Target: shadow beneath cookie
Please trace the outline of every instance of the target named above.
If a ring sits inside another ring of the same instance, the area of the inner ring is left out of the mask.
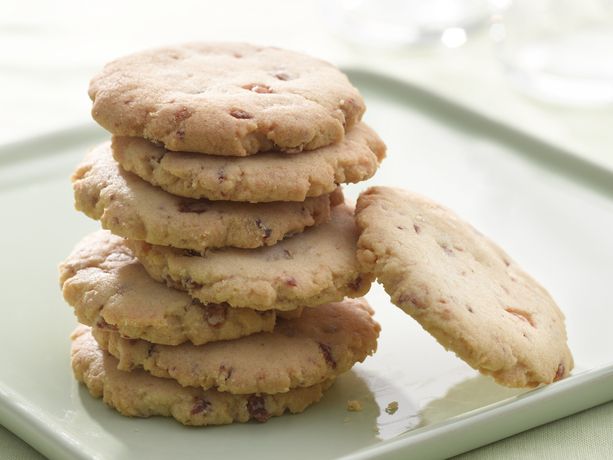
[[[433,424],[470,411],[481,408],[530,391],[531,389],[527,389],[507,388],[496,383],[492,378],[482,375],[478,375],[474,377],[464,380],[450,388],[446,394],[442,397],[431,401],[420,411],[420,424],[416,427],[422,427]]]

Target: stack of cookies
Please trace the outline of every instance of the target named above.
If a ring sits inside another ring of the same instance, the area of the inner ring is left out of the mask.
[[[72,359],[75,375],[92,393],[127,416],[166,415],[190,425],[222,424],[253,419],[263,421],[287,411],[298,413],[319,399],[335,378],[375,351],[379,328],[363,298],[374,277],[361,272],[357,259],[357,232],[352,209],[344,204],[339,184],[366,180],[374,174],[385,154],[384,142],[360,120],[365,109],[361,96],[340,71],[327,63],[297,53],[242,44],[193,44],[138,53],[110,63],[90,84],[94,119],[113,134],[112,140],[93,149],[72,176],[77,209],[101,222],[103,229],[83,239],[59,269],[63,294],[82,324],[73,335]]]

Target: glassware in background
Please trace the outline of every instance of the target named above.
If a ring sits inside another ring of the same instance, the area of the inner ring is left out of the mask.
[[[514,85],[530,96],[549,102],[585,106],[613,104],[613,0],[514,0],[512,4],[490,28],[491,35],[498,43],[498,54]]]
[[[439,43],[447,47],[454,48],[464,44],[469,31],[486,23],[491,13],[490,0],[331,0],[322,2],[326,16],[331,23],[332,28],[347,40],[357,44],[378,47],[394,47],[419,44],[432,44]]]

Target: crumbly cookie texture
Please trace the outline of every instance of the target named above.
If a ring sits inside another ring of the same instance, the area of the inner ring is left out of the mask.
[[[340,141],[345,133],[360,120],[365,108],[363,99],[344,74],[331,64],[299,53],[270,47],[261,47],[240,43],[193,43],[179,46],[154,49],[123,57],[108,64],[90,81],[89,95],[93,102],[92,117],[112,134],[142,137],[162,144],[170,150],[232,156],[244,156],[263,151],[277,150],[287,152],[311,150]]]
[[[92,396],[99,398],[125,416],[139,417],[160,416],[172,417],[182,424],[199,426],[218,425],[254,420],[265,423],[270,417],[281,415],[285,412],[296,413],[302,412],[310,405],[320,400],[324,391],[332,385],[333,380],[325,381],[309,387],[297,388],[281,394],[255,394],[237,395],[212,389],[204,390],[200,388],[184,387],[172,380],[154,377],[142,370],[126,372],[117,369],[117,360],[102,350],[94,340],[89,329],[85,326],[79,326],[72,335],[72,367],[76,379],[85,384]]]
[[[135,341],[124,338],[118,332],[96,326],[92,329],[93,335],[101,347],[119,360],[118,369],[128,371],[142,367],[155,376],[174,379],[184,386],[211,388],[236,394],[263,393],[272,394],[286,392],[293,388],[311,386],[325,381],[351,369],[356,362],[361,362],[376,350],[380,325],[372,319],[373,312],[364,299],[348,299],[344,301],[306,309],[300,318],[291,320],[279,319],[273,333],[260,333],[230,341],[217,342],[199,346],[188,344],[173,346],[156,345],[143,340]]]
[[[372,187],[361,194],[356,207],[356,218],[359,229],[358,258],[364,270],[374,273],[396,305],[412,316],[446,348],[451,350],[475,369],[492,376],[501,384],[514,387],[534,386],[550,383],[566,376],[573,367],[573,359],[568,347],[563,315],[547,291],[521,269],[504,251],[449,210],[418,195],[399,189],[384,187]]]
[[[84,238],[60,266],[60,281],[64,297],[69,304],[73,306],[79,322],[91,326],[96,325],[117,331],[122,336],[133,339],[139,338],[160,344],[175,345],[188,341],[195,344],[234,339],[261,331],[272,331],[277,313],[273,310],[264,312],[245,308],[237,309],[221,304],[204,305],[184,292],[170,288],[151,279],[121,238],[111,234],[107,231],[100,230]]]
[[[103,227],[118,235],[128,238],[147,241],[148,243],[193,250],[201,252],[211,247],[228,247],[253,248],[275,244],[288,235],[301,232],[306,228],[330,220],[330,206],[342,201],[342,192],[338,189],[333,200],[329,194],[311,198],[303,202],[240,203],[190,199],[174,196],[144,181],[131,173],[122,170],[112,156],[108,141],[90,151],[72,176],[76,208],[92,218],[100,221]]]
[[[355,297],[363,296],[368,290],[372,281],[372,275],[361,273],[356,257],[356,246],[357,234],[352,209],[345,205],[333,207],[331,221],[284,240],[273,246],[251,249],[227,248],[207,251],[203,257],[172,248],[147,244],[141,241],[128,240],[128,244],[150,275],[156,280],[166,282],[169,286],[188,291],[191,296],[205,303],[227,303],[234,307],[244,307],[262,310],[274,309],[291,310],[299,306],[316,306],[324,303],[340,301],[346,296]]]
[[[113,155],[123,168],[136,174],[148,182],[178,196],[219,200],[258,202],[281,201],[303,201],[309,197],[330,193],[341,183],[355,183],[366,180],[373,176],[385,156],[386,146],[374,131],[362,122],[350,130],[341,142],[309,152],[304,152],[289,156],[277,153],[265,153],[252,157],[240,158],[208,156],[195,153],[175,152],[137,137],[113,137]]]

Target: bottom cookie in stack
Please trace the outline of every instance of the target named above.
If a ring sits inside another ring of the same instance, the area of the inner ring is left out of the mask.
[[[154,377],[141,369],[128,372],[117,370],[117,360],[101,349],[93,338],[88,327],[80,325],[72,336],[72,366],[76,379],[85,384],[93,397],[102,397],[104,402],[126,416],[148,417],[157,415],[173,417],[182,424],[199,426],[227,424],[235,422],[246,422],[252,419],[261,422],[267,421],[271,416],[278,416],[287,411],[294,413],[302,412],[310,405],[320,400],[324,391],[332,385],[334,379],[329,379],[309,387],[304,387],[273,395],[259,395],[255,394],[237,395],[212,389],[207,390],[191,387],[184,387],[172,380]]]
[[[301,412],[311,404],[318,401],[337,376],[343,373],[375,351],[380,327],[372,318],[373,312],[364,299],[347,299],[343,301],[306,309],[301,317],[292,319],[279,318],[273,332],[263,332],[228,341],[218,341],[199,346],[187,343],[176,346],[162,345],[140,340],[123,338],[119,332],[99,327],[79,326],[73,335],[73,368],[76,378],[85,384],[93,396],[98,397],[124,415],[139,416],[162,415],[171,416],[182,423],[192,425],[208,425],[247,421],[253,419],[261,422],[288,410],[293,413]]]

